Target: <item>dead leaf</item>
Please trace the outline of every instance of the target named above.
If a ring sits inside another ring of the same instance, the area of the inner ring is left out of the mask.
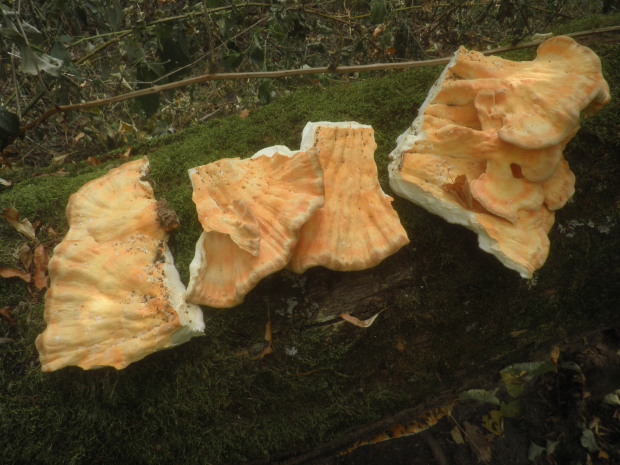
[[[243,119],[248,118],[250,114],[250,111],[248,109],[244,109],[239,113],[239,117]]]
[[[503,417],[502,413],[498,410],[491,410],[488,415],[484,415],[482,419],[483,426],[491,433],[497,436],[504,436],[504,424]]]
[[[12,182],[4,179],[2,178],[0,178],[0,184],[1,184],[8,187],[12,185]]]
[[[3,210],[0,216],[9,222],[16,230],[29,239],[33,241],[38,242],[36,238],[35,232],[33,227],[31,223],[25,218],[22,219],[19,212],[14,208],[8,208]]]
[[[273,353],[273,350],[271,345],[270,344],[266,346],[260,354],[259,353],[258,359],[261,360],[266,356]]]
[[[557,346],[553,346],[550,353],[550,359],[552,363],[556,366],[557,366],[558,361],[560,354],[560,348]]]
[[[84,132],[80,132],[77,136],[74,137],[73,141],[74,145],[76,143],[84,137],[85,137],[86,134]]]
[[[396,350],[400,352],[404,352],[406,347],[406,345],[402,338],[399,336],[397,340],[397,342],[395,346]]]
[[[475,453],[480,461],[487,463],[491,460],[492,456],[491,449],[491,444],[488,438],[474,425],[468,422],[464,422],[465,431],[465,436],[471,448]]]
[[[392,55],[396,55],[397,51],[398,50],[394,47],[391,47],[386,50],[386,52],[387,54]]]
[[[28,244],[24,243],[18,252],[18,256],[20,261],[22,265],[24,270],[30,270],[33,260],[33,253],[31,248]]]
[[[19,278],[28,283],[31,281],[31,274],[17,269],[4,267],[0,269],[0,277],[5,278],[11,278],[15,277]]]
[[[97,166],[101,164],[101,160],[100,160],[97,158],[91,156],[87,158],[86,162],[93,166]]]
[[[58,233],[50,226],[49,228],[48,226],[48,237],[51,239],[55,239],[58,237]]]
[[[129,158],[131,154],[132,148],[133,147],[128,147],[126,151],[122,154],[121,158]]]
[[[136,127],[132,124],[121,121],[119,124],[119,131],[121,135],[124,135],[131,134],[137,131]]]
[[[1,309],[0,310],[0,317],[4,318],[9,324],[13,325],[15,324],[15,320],[14,319],[10,313],[11,308],[8,306],[6,306]]]
[[[268,322],[266,324],[265,330],[265,334],[264,338],[266,342],[271,343],[272,341],[272,333],[271,322],[269,319]]]
[[[384,32],[385,28],[381,25],[376,27],[373,33],[373,38],[377,38]]]
[[[0,344],[3,344],[15,342],[14,339],[6,337],[0,337]]]
[[[432,13],[431,5],[431,1],[425,1],[422,6],[423,11],[424,11],[428,13]]]
[[[35,287],[40,291],[41,290],[48,287],[47,271],[49,259],[46,249],[43,245],[38,245],[34,252],[34,265],[35,267],[33,275],[33,279]]]
[[[347,313],[340,314],[340,317],[344,320],[352,324],[361,328],[367,328],[371,326],[379,315],[384,311],[382,310],[373,316],[365,320],[361,320],[358,318]]]
[[[58,156],[52,158],[51,165],[55,166],[62,165],[65,161],[69,154],[67,154]]]
[[[455,426],[451,429],[450,434],[453,440],[456,444],[461,444],[459,445],[465,444],[465,441],[461,432],[459,428],[460,427]]]
[[[258,356],[258,359],[261,360],[267,355],[273,353],[272,342],[272,335],[271,320],[268,320],[265,327],[265,332],[264,339],[267,343],[266,347],[263,350]]]

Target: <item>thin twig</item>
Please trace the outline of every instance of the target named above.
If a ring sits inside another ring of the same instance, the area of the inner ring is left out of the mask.
[[[11,63],[12,73],[15,89],[15,96],[17,115],[20,121],[22,117],[19,90],[19,82],[17,78],[16,68],[15,61],[15,46],[13,43],[13,53],[10,53],[10,57]]]

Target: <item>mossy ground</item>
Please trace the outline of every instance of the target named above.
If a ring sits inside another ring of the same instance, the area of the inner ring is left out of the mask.
[[[140,463],[228,464],[265,459],[271,455],[305,450],[342,435],[349,428],[371,421],[472,380],[472,371],[487,373],[560,340],[608,325],[617,325],[618,291],[616,270],[618,257],[617,210],[618,152],[620,148],[620,48],[616,45],[591,45],[602,58],[605,74],[614,93],[612,104],[585,122],[577,138],[567,147],[566,156],[578,179],[575,200],[559,212],[551,236],[552,252],[533,286],[478,249],[474,234],[450,224],[403,200],[393,202],[413,242],[381,266],[411,269],[414,285],[395,294],[389,307],[372,327],[364,330],[340,325],[330,331],[323,327],[300,330],[295,318],[284,310],[287,300],[296,296],[289,274],[282,272],[262,282],[240,308],[206,313],[207,335],[172,350],[154,354],[120,372],[108,368],[86,372],[74,367],[42,375],[33,341],[44,328],[42,295],[31,295],[21,281],[0,279],[0,306],[12,306],[15,326],[0,320],[1,337],[11,337],[15,342],[0,345],[0,457],[5,464]],[[385,190],[386,158],[396,138],[409,125],[441,67],[414,71],[386,73],[381,77],[304,90],[252,111],[248,118],[231,117],[215,120],[159,142],[134,148],[134,156],[147,155],[151,162],[151,181],[158,198],[166,198],[179,216],[183,227],[171,242],[175,259],[184,280],[199,232],[186,170],[222,157],[245,157],[268,145],[282,144],[297,148],[306,121],[351,120],[373,125],[379,147],[376,156]],[[0,197],[0,208],[15,206],[25,218],[41,222],[40,239],[52,244],[45,232],[48,225],[62,235],[67,228],[64,210],[68,197],[83,184],[123,161],[107,159],[101,166],[77,165],[70,168],[71,175],[23,179]],[[23,241],[4,221],[0,225],[0,266],[15,266],[14,253]],[[262,347],[265,324],[271,318],[279,330],[274,335],[274,354],[259,361],[255,357]],[[303,286],[310,287],[317,281],[311,272]],[[532,51],[524,51],[518,57],[530,58]]]

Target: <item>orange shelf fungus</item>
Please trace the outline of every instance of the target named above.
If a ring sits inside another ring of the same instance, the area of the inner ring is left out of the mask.
[[[299,229],[324,202],[323,174],[315,149],[293,154],[283,147],[281,152],[257,156],[247,159],[224,159],[189,170],[198,217],[204,230],[196,246],[195,256],[190,266],[190,281],[187,292],[187,300],[192,303],[221,308],[231,307],[242,303],[246,294],[263,278],[285,267],[291,257],[298,238]]]
[[[609,88],[602,75],[600,61],[594,52],[568,37],[560,36],[548,40],[539,46],[534,61],[515,62],[460,48],[432,88],[411,127],[398,138],[396,149],[390,155],[392,161],[389,167],[390,185],[395,192],[451,222],[464,225],[478,234],[480,247],[495,256],[507,267],[528,278],[545,263],[549,249],[548,233],[554,222],[554,211],[562,207],[573,196],[575,178],[562,154],[566,144],[578,131],[580,114],[593,114],[610,101]]]
[[[374,160],[375,144],[373,127],[352,122],[333,123],[329,122],[307,123],[303,132],[300,150],[307,150],[311,147],[318,149],[320,161],[324,172],[325,192],[325,205],[302,227],[296,248],[288,267],[294,272],[301,273],[311,267],[320,266],[339,271],[355,271],[373,267],[408,243],[408,237],[391,203],[393,199],[383,192],[378,181],[377,167]]]
[[[145,179],[149,166],[147,158],[121,165],[98,179],[89,182],[72,195],[67,206],[67,216],[70,228],[63,240],[55,249],[49,264],[51,283],[45,297],[45,320],[48,325],[36,340],[43,372],[74,365],[87,369],[109,366],[121,369],[153,352],[178,345],[204,333],[203,315],[199,307],[184,302],[184,289],[167,245],[167,232],[177,226],[161,217],[161,204],[155,200],[152,188]]]

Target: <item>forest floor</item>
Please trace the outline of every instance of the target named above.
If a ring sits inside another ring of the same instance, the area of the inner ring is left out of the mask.
[[[521,407],[515,418],[495,417],[493,413],[499,411],[497,406],[483,401],[459,402],[446,417],[440,419],[436,425],[418,434],[360,446],[347,453],[338,453],[308,461],[294,458],[282,463],[312,463],[316,465],[369,465],[378,463],[396,465],[472,465],[481,463],[503,465],[547,464],[620,464],[620,401],[612,393],[620,387],[620,328],[597,333],[569,344],[559,355],[556,368],[524,383],[522,393],[516,398]],[[499,397],[506,392],[505,385],[499,380],[492,392]]]

